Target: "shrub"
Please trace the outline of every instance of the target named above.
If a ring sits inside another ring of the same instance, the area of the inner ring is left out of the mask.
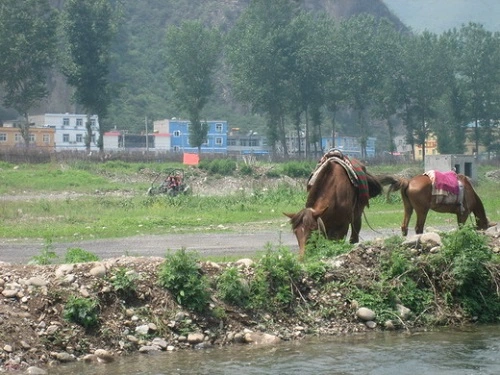
[[[235,161],[231,159],[215,159],[211,161],[205,160],[200,161],[199,168],[205,170],[211,174],[221,175],[223,176],[232,175],[236,169],[237,165]]]
[[[95,327],[98,323],[98,311],[99,309],[97,300],[92,298],[87,298],[72,296],[71,295],[64,307],[63,314],[64,318],[70,321],[80,325],[86,328]]]
[[[245,306],[248,304],[249,294],[249,286],[237,267],[232,266],[225,269],[217,279],[217,292],[221,299],[229,303],[240,306]]]
[[[65,257],[64,259],[65,263],[84,263],[88,262],[99,261],[99,257],[96,255],[80,248],[68,248],[66,252]]]
[[[54,250],[53,249],[52,240],[50,239],[45,239],[45,243],[41,251],[40,255],[37,255],[33,256],[29,262],[29,264],[42,265],[46,265],[51,264],[53,259],[57,258],[57,256]]]
[[[110,281],[116,293],[123,298],[127,298],[134,295],[136,290],[136,281],[139,276],[135,273],[130,271],[123,267],[120,267],[112,272],[111,276]]]
[[[256,266],[255,277],[250,286],[250,306],[257,308],[266,308],[272,310],[278,310],[286,307],[290,307],[295,298],[294,292],[297,290],[297,284],[299,283],[302,270],[301,266],[296,257],[290,250],[281,246],[276,251],[269,247]]]
[[[244,176],[251,176],[253,174],[253,170],[252,166],[245,164],[240,167],[240,174]]]
[[[209,300],[208,283],[207,279],[200,273],[200,269],[198,265],[195,253],[188,253],[185,249],[181,249],[173,254],[167,254],[166,259],[160,267],[159,276],[159,282],[161,286],[169,290],[180,305],[182,305],[189,309],[199,312],[204,310]]]
[[[326,238],[318,231],[313,232],[306,245],[305,258],[310,260],[334,257],[348,252],[352,250],[353,245],[346,241],[345,240],[333,241]]]
[[[310,162],[300,161],[292,161],[285,163],[282,167],[282,173],[290,177],[297,178],[308,178],[315,167],[315,164]]]
[[[467,314],[478,317],[480,321],[489,322],[496,321],[500,313],[500,301],[496,292],[493,279],[487,268],[487,264],[492,260],[493,254],[486,243],[486,237],[477,231],[470,225],[465,225],[457,230],[443,236],[443,245],[441,251],[429,260],[429,266],[434,274],[439,276],[441,292],[448,304],[459,303]]]

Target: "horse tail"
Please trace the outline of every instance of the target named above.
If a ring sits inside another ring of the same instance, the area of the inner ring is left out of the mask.
[[[409,182],[409,180],[403,177],[396,177],[389,175],[385,175],[381,176],[378,176],[378,179],[381,185],[385,186],[389,185],[389,188],[387,192],[387,198],[389,201],[389,197],[392,192],[397,192],[395,191],[401,190],[402,194],[405,194],[405,192],[408,186]]]

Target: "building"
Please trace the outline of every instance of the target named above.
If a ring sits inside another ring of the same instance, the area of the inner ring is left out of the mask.
[[[29,116],[29,121],[34,124],[35,127],[40,127],[53,128],[55,131],[55,151],[74,150],[86,151],[85,140],[87,136],[87,131],[85,125],[87,120],[87,116],[83,114],[71,114],[67,113],[63,114],[48,114]],[[91,150],[98,150],[97,142],[98,138],[99,125],[97,116],[93,114],[90,118],[92,132],[90,146],[91,144]]]
[[[154,121],[155,150],[167,150],[176,152],[193,153],[198,153],[198,148],[191,145],[189,141],[190,127],[190,122],[186,120],[179,120],[175,118]],[[207,141],[201,145],[201,153],[227,153],[227,142],[228,126],[227,121],[219,120],[211,120],[206,122],[208,126]]]
[[[267,145],[267,139],[256,132],[252,130],[247,132],[241,132],[239,128],[231,128],[228,134],[227,141],[228,147],[227,145],[228,154],[237,155],[268,155],[269,151]]]
[[[343,154],[351,157],[360,159],[362,156],[361,144],[358,137],[344,136],[336,135],[333,143],[332,137],[322,137],[322,149],[326,151],[332,148],[336,148],[342,151]],[[368,137],[366,144],[366,158],[374,158],[376,153],[376,137]]]
[[[34,147],[52,151],[55,149],[55,129],[48,127],[41,127],[31,126],[29,130],[29,147]],[[25,147],[26,143],[21,134],[19,127],[14,123],[5,125],[0,127],[0,148],[21,147]]]

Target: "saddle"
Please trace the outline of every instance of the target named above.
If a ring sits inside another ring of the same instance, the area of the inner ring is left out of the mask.
[[[310,175],[307,185],[307,191],[313,185],[317,177],[329,161],[334,161],[343,167],[346,171],[352,184],[359,189],[359,198],[361,203],[369,208],[369,188],[365,170],[362,164],[356,160],[351,160],[338,149],[331,149],[326,153],[325,153],[316,166],[315,170]]]
[[[463,211],[464,189],[463,183],[459,179],[457,173],[454,171],[441,172],[436,170],[429,170],[423,174],[430,178],[432,185],[432,194],[435,198],[436,204],[459,204],[462,212]]]

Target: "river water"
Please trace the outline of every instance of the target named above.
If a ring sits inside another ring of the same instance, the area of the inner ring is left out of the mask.
[[[110,364],[93,364],[75,363],[59,366],[48,371],[50,375],[68,374],[91,375],[130,375],[215,374],[248,375],[277,374],[355,375],[500,375],[500,325],[487,326],[446,329],[414,333],[396,333],[392,332],[363,334],[342,337],[314,338],[293,342],[286,342],[275,347],[263,347],[237,346],[188,351],[170,352],[160,352],[156,354],[137,355],[121,358]]]

